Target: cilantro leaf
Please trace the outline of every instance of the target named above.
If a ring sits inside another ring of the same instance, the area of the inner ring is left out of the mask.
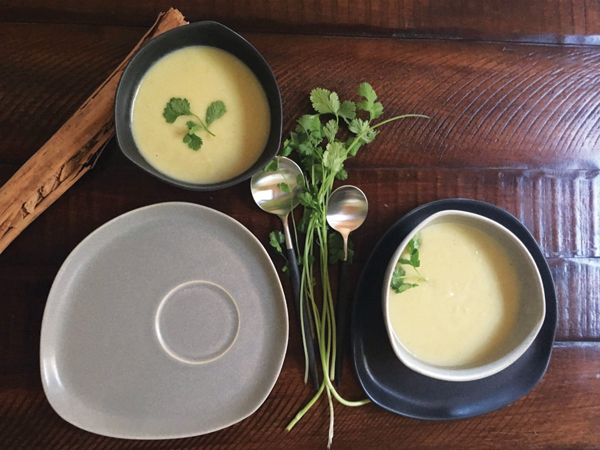
[[[401,293],[411,288],[417,287],[419,285],[415,283],[408,283],[403,280],[408,277],[406,277],[406,271],[399,265],[397,265],[394,270],[392,275],[392,279],[390,285],[391,288],[397,293]]]
[[[360,95],[366,98],[368,102],[374,103],[377,98],[377,96],[374,90],[370,84],[366,82],[363,82],[359,87],[357,91],[359,95]]]
[[[271,172],[278,171],[279,169],[279,158],[275,157],[268,163],[267,164],[263,169],[264,172]]]
[[[203,143],[202,139],[198,136],[195,133],[201,129],[200,125],[192,121],[188,121],[186,124],[188,128],[188,133],[184,136],[183,141],[184,143],[188,144],[188,147],[196,151],[200,149]]]
[[[303,192],[298,195],[298,197],[299,203],[308,208],[314,209],[318,206],[310,192]]]
[[[408,283],[403,280],[410,279],[420,281],[427,281],[427,279],[421,275],[417,268],[420,267],[419,250],[421,243],[420,233],[417,233],[407,244],[406,250],[403,254],[408,255],[408,259],[405,257],[400,257],[392,275],[392,279],[389,286],[398,293],[403,292],[411,288],[417,287],[418,283]],[[416,275],[406,275],[406,270],[401,265],[413,266]]]
[[[356,116],[356,104],[353,102],[349,101],[345,101],[341,104],[338,115],[343,118],[347,121],[354,119]]]
[[[192,121],[187,121],[186,124],[188,128],[189,129],[188,134],[194,134],[198,131],[202,129],[202,127],[198,124]]]
[[[408,245],[411,252],[411,253],[419,248],[422,242],[420,232],[417,232],[414,237],[410,240]]]
[[[328,121],[323,129],[323,133],[327,138],[329,142],[333,142],[335,139],[335,137],[339,130],[339,126],[336,120],[332,119]]]
[[[190,105],[187,99],[177,98],[171,98],[164,109],[163,116],[168,123],[174,123],[176,119],[180,116],[187,115],[191,115]]]
[[[288,183],[279,183],[277,186],[281,191],[287,193],[291,193],[291,189]]]
[[[340,261],[344,261],[344,243],[343,238],[340,233],[333,231],[328,234],[328,260],[329,264],[335,264]],[[354,244],[350,239],[348,242],[348,258],[347,260],[349,264],[352,264],[354,253]]]
[[[202,139],[198,136],[194,134],[186,134],[183,138],[183,142],[187,144],[189,148],[196,151],[200,149],[203,143]]]
[[[410,259],[411,265],[416,268],[420,267],[419,252],[416,248],[411,254]]]
[[[348,138],[345,144],[346,148],[350,150],[349,151],[348,153],[349,157],[354,157],[357,153],[363,143],[362,139],[360,140],[355,144],[356,138],[357,137],[351,137],[349,138]]]
[[[370,110],[370,115],[372,120],[379,118],[383,113],[383,106],[381,102],[377,102],[372,105],[372,106]]]
[[[345,169],[341,169],[335,176],[336,179],[341,181],[345,181],[348,177],[348,174],[346,170]]]
[[[370,84],[365,82],[360,85],[358,89],[358,94],[362,96],[367,99],[362,101],[357,104],[357,108],[364,111],[369,112],[371,120],[377,119],[383,112],[383,107],[380,102],[376,102],[377,96]]]
[[[378,131],[373,130],[370,125],[370,122],[363,120],[359,118],[355,118],[349,123],[348,127],[350,131],[360,137],[361,144],[366,144],[372,142],[378,133]]]
[[[302,233],[306,233],[308,228],[308,226],[311,220],[312,211],[309,207],[305,207],[303,211],[302,219],[298,222],[297,226],[297,230]]]
[[[315,257],[312,255],[308,255],[307,260],[308,265],[313,265],[315,260]],[[302,258],[298,261],[299,266],[300,264],[301,266],[304,262]]]
[[[278,253],[283,254],[283,250],[281,246],[281,244],[285,244],[285,236],[281,231],[277,230],[278,231],[272,231],[269,235],[269,242],[270,244]]]
[[[409,289],[413,288],[418,287],[418,284],[414,283],[402,283],[402,284],[397,287],[399,288],[395,288],[395,292],[398,293],[400,293],[404,292]]]
[[[324,166],[330,169],[335,173],[340,172],[343,168],[343,162],[346,160],[347,156],[346,150],[341,142],[334,142],[327,144],[326,150],[323,155],[323,162]]]
[[[337,93],[333,92],[332,92],[329,97],[329,102],[333,113],[337,115],[339,111],[341,105],[340,104],[339,98]]]
[[[391,284],[390,285],[392,289],[397,290],[403,283],[404,285],[403,277],[406,275],[406,271],[399,265],[397,265],[394,270],[392,276]]]
[[[289,278],[290,277],[289,262],[286,257],[283,250],[282,246],[285,242],[285,235],[281,231],[277,230],[278,231],[272,231],[269,235],[269,243],[277,252],[283,256],[286,262],[282,270],[285,276]]]
[[[226,112],[226,108],[224,102],[219,100],[220,101],[215,101],[211,103],[207,109],[205,119],[207,127],[208,126],[217,119],[223,116]]]
[[[348,129],[353,133],[357,135],[368,130],[370,127],[369,122],[361,119],[360,118],[356,118],[352,120],[348,126]]]
[[[293,149],[287,144],[289,144],[289,140],[286,140],[279,154],[281,156],[285,156],[285,157],[289,156],[292,153]]]
[[[401,266],[397,265],[394,270],[393,273],[393,279],[396,278],[401,277],[406,275],[406,272]]]
[[[322,126],[319,117],[319,113],[314,115],[305,115],[300,118],[297,122],[302,128],[304,132],[308,133],[313,134],[317,133],[320,138],[321,134]]]
[[[338,115],[340,104],[338,95],[334,92],[330,92],[329,90],[321,88],[316,88],[311,91],[310,98],[314,109],[318,112],[322,114],[333,114]]]

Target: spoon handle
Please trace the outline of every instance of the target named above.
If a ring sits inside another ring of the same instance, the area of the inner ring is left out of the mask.
[[[336,308],[336,349],[335,372],[335,378],[336,386],[340,388],[342,375],[343,361],[347,341],[346,336],[346,331],[348,319],[349,304],[348,273],[348,260],[342,260],[339,266],[338,291],[338,296]]]
[[[303,326],[309,365],[309,374],[313,384],[315,391],[319,390],[320,383],[317,369],[315,345],[314,338],[311,325],[309,312],[307,306],[306,301],[301,303],[301,289],[299,269],[295,252],[293,248],[288,248],[287,253],[291,279],[294,301],[299,324]],[[302,319],[300,315],[302,313]]]

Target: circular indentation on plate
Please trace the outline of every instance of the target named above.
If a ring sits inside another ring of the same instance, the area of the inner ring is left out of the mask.
[[[164,297],[159,306],[156,314],[155,325],[156,333],[161,346],[171,357],[188,364],[201,364],[213,361],[224,355],[231,347],[235,341],[239,330],[239,313],[236,303],[230,294],[221,287],[213,283],[205,281],[191,281],[178,286],[173,289]]]

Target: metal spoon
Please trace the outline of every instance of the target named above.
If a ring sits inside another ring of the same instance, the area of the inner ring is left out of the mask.
[[[285,157],[279,157],[279,171],[259,172],[251,178],[251,189],[252,195],[257,205],[266,212],[277,215],[281,218],[283,225],[294,300],[299,323],[303,325],[309,368],[309,372],[315,391],[320,388],[315,353],[315,347],[309,312],[305,301],[301,306],[300,275],[295,252],[289,228],[288,219],[289,214],[299,203],[298,196],[302,191],[304,184],[304,177],[300,168],[296,163]],[[283,184],[287,184],[288,190]]]
[[[337,189],[330,195],[327,214],[327,221],[331,227],[342,235],[344,242],[344,258],[339,269],[338,296],[336,314],[336,344],[337,352],[335,366],[335,375],[336,385],[340,387],[342,374],[343,358],[347,340],[346,335],[349,308],[348,275],[348,238],[350,233],[360,227],[366,218],[368,211],[368,203],[365,195],[358,187],[347,185]]]

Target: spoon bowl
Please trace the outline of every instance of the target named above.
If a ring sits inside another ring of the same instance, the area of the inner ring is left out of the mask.
[[[350,233],[360,227],[366,218],[368,211],[368,202],[364,193],[355,186],[347,185],[336,189],[330,196],[326,216],[328,224],[342,235],[344,246],[344,257],[339,268],[338,295],[336,313],[336,341],[335,380],[338,388],[341,384],[343,357],[347,342],[346,330],[349,319],[348,315],[350,299],[350,294],[348,288],[348,238]]]
[[[368,211],[368,202],[364,193],[358,187],[347,185],[349,186],[343,186],[335,190],[330,196],[327,213],[327,221],[332,228],[340,233],[344,239],[344,245],[345,261],[347,258],[347,243],[349,234],[353,231],[360,227],[366,218]]]
[[[295,162],[288,158],[284,157],[280,157],[279,162],[279,170],[267,172],[262,171],[255,174],[251,180],[251,189],[252,195],[256,203],[260,208],[269,213],[274,214],[280,217],[284,217],[299,204],[298,196],[302,191],[304,184],[304,177],[300,168]],[[282,184],[288,184],[290,192],[282,191]]]

